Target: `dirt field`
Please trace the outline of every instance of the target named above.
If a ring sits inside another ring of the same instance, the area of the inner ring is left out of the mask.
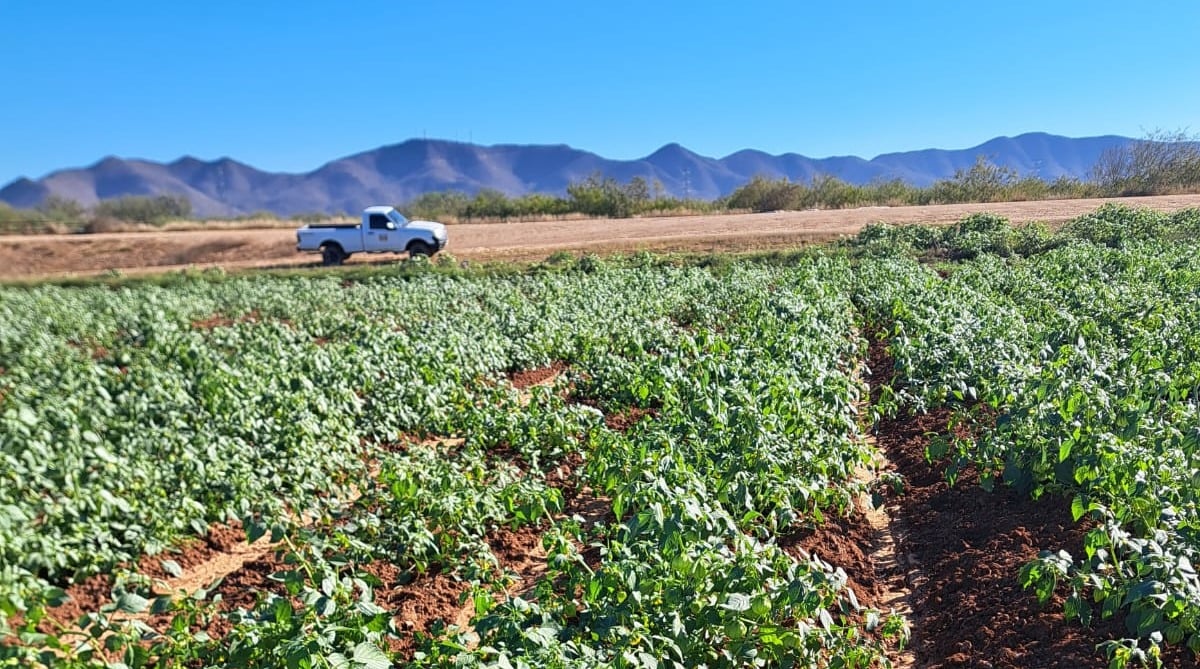
[[[864,208],[841,210],[674,217],[613,220],[606,219],[498,224],[463,224],[451,226],[448,251],[458,258],[477,260],[540,260],[556,250],[608,252],[639,249],[702,251],[728,251],[790,247],[852,235],[871,222],[908,223],[948,223],[972,212],[989,211],[1008,217],[1015,222],[1039,221],[1060,222],[1095,209],[1107,200],[1087,199],[1006,203]],[[130,273],[219,265],[230,268],[314,265],[318,256],[296,253],[294,231],[287,229],[113,233],[90,235],[41,235],[0,237],[0,279],[12,279],[97,274],[114,268]],[[1124,204],[1167,211],[1200,206],[1200,195],[1122,198]],[[386,261],[387,255],[357,255],[350,262]]]

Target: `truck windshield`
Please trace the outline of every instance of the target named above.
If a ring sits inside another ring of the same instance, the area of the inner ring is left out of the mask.
[[[400,213],[393,209],[394,210],[389,211],[387,215],[396,225],[398,227],[405,225],[407,223],[407,219]]]

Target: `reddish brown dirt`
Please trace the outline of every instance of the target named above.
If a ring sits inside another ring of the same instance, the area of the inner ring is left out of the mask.
[[[191,325],[194,329],[207,330],[213,329],[219,327],[228,327],[238,323],[257,322],[260,318],[259,311],[255,310],[234,319],[219,313],[213,314],[205,318],[192,321]]]
[[[154,579],[165,580],[172,578],[162,566],[164,560],[174,560],[186,572],[191,569],[203,565],[221,553],[232,550],[236,546],[245,544],[245,534],[239,526],[211,525],[207,536],[183,540],[181,544],[155,556],[144,556],[137,561],[137,571]],[[70,600],[58,607],[51,609],[49,613],[56,620],[63,623],[72,622],[85,613],[98,612],[101,607],[111,602],[112,574],[97,574],[79,582],[68,585],[64,588]]]
[[[272,574],[283,571],[287,571],[291,568],[281,560],[276,552],[271,551],[258,558],[246,561],[240,568],[224,577],[216,590],[222,597],[221,610],[232,611],[238,609],[252,609],[264,590],[281,596],[286,595],[286,589],[283,584],[270,578]]]
[[[431,571],[417,577],[409,582],[409,576],[394,565],[377,561],[364,569],[379,578],[382,584],[375,589],[375,603],[393,613],[401,630],[408,633],[400,639],[391,641],[392,650],[399,653],[404,660],[409,660],[420,644],[415,633],[429,634],[438,620],[447,624],[455,622],[462,607],[463,596],[467,589],[467,584],[446,573]]]
[[[874,531],[857,510],[848,517],[827,517],[826,522],[816,527],[804,528],[779,539],[779,545],[790,554],[800,559],[806,559],[807,555],[812,555],[835,567],[841,567],[848,575],[848,585],[861,605],[874,608],[883,608],[881,604],[884,585],[877,574],[878,569],[869,555],[870,546],[875,542]]]
[[[66,591],[70,599],[60,606],[49,609],[48,613],[56,622],[71,626],[83,615],[98,612],[100,608],[112,601],[111,593],[113,585],[111,577],[106,574],[98,574],[67,587]],[[40,627],[41,632],[54,633],[53,626],[44,622]]]
[[[552,379],[566,369],[566,364],[560,361],[556,361],[548,366],[527,370],[513,372],[509,374],[509,381],[517,390],[524,390],[536,385],[544,383]]]
[[[605,415],[604,420],[606,426],[611,430],[622,432],[627,431],[644,419],[649,418],[656,418],[659,414],[658,409],[644,409],[637,407],[630,407],[625,410]]]
[[[516,581],[510,591],[525,592],[535,584],[537,578],[545,572],[546,564],[546,555],[542,543],[542,528],[525,526],[514,530],[507,528],[500,528],[488,534],[487,539],[489,546],[505,571],[513,573],[516,577]]]
[[[583,466],[583,456],[577,452],[568,453],[558,465],[546,472],[546,484],[562,491],[565,499],[576,494],[577,483],[573,474]]]
[[[554,469],[547,473],[547,484],[560,490],[564,500],[564,508],[562,513],[563,517],[581,516],[587,524],[616,522],[616,518],[612,511],[610,500],[600,496],[588,485],[580,482],[575,473],[584,466],[582,456],[577,453],[571,453]]]
[[[167,579],[172,577],[161,564],[165,561],[170,560],[176,563],[185,571],[209,560],[220,549],[215,549],[210,542],[199,539],[188,539],[172,550],[153,556],[143,556],[138,562],[138,572],[155,579]]]
[[[540,260],[560,249],[603,253],[642,250],[716,252],[790,248],[856,234],[864,225],[875,222],[946,224],[972,213],[989,211],[1018,222],[1039,221],[1060,222],[1096,209],[1108,199],[1086,199],[1001,203],[888,207],[765,213],[529,222],[497,224],[460,224],[451,226],[448,253],[469,260]],[[214,229],[67,235],[16,235],[0,238],[0,279],[9,279],[101,273],[112,268],[128,273],[155,272],[207,266],[242,267],[317,265],[317,255],[296,253],[294,228],[273,229]],[[1118,198],[1122,204],[1168,211],[1200,206],[1200,195]],[[358,254],[350,262],[394,261],[401,256]]]
[[[928,464],[924,457],[930,433],[946,433],[950,415],[945,409],[928,414],[881,421],[876,441],[908,483],[903,497],[891,501],[892,513],[904,529],[898,548],[922,577],[911,584],[917,623],[914,627],[913,644],[921,667],[1067,668],[1104,667],[1107,663],[1095,645],[1104,640],[1126,636],[1121,620],[1096,621],[1092,630],[1063,620],[1061,595],[1042,608],[1031,591],[1020,588],[1018,571],[1040,551],[1064,549],[1074,555],[1083,555],[1082,540],[1087,526],[1074,523],[1066,500],[1047,496],[1035,501],[1005,486],[990,494],[979,487],[975,471],[963,471],[953,489],[944,480],[945,463]],[[893,365],[881,343],[872,342],[870,366],[878,379],[889,379]],[[1194,658],[1181,658],[1176,650],[1172,666],[1196,666]]]

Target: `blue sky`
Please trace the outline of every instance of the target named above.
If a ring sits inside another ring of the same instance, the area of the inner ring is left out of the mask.
[[[187,154],[206,159],[229,156],[267,170],[307,171],[338,157],[419,136],[483,143],[565,143],[613,158],[635,158],[675,141],[705,155],[721,156],[743,148],[821,156],[974,146],[992,137],[1038,130],[1067,135],[1140,134],[1151,128],[1200,130],[1200,2],[1058,2],[626,2],[304,2],[140,2],[0,0],[0,182],[94,162],[107,155],[168,160]]]

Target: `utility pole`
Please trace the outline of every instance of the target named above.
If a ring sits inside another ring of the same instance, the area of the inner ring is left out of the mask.
[[[684,186],[684,200],[690,200],[690,171],[688,168],[684,168],[682,171]]]

